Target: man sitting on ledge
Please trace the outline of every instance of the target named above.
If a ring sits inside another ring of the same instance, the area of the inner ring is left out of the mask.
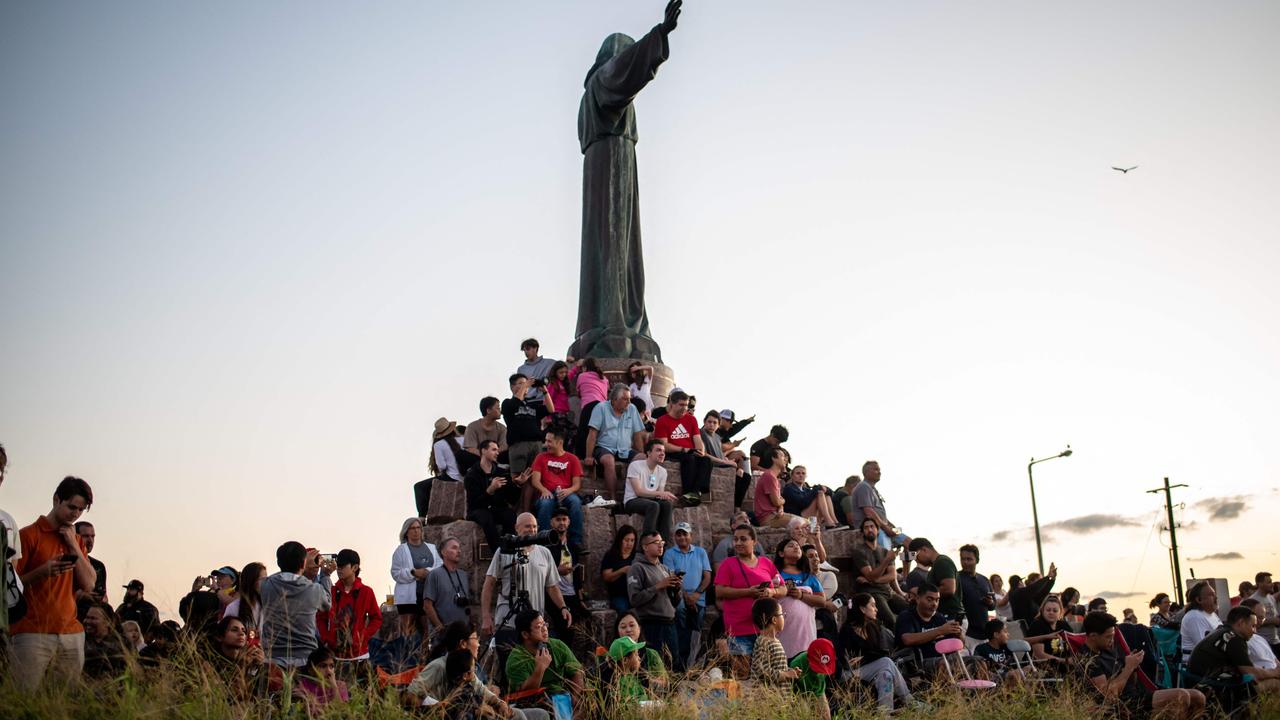
[[[689,395],[681,390],[674,390],[668,398],[668,412],[657,420],[653,437],[664,442],[667,455],[679,463],[681,474],[682,488],[686,502],[694,504],[700,503],[702,494],[709,492],[712,464],[706,453],[696,419],[688,413]]]
[[[606,490],[603,498],[608,501],[616,501],[616,467],[619,462],[625,463],[633,459],[644,441],[644,423],[638,410],[631,401],[631,392],[625,384],[615,383],[611,388],[608,403],[600,403],[595,406],[590,417],[586,441],[584,463],[587,468],[593,468],[598,464],[603,475]]]

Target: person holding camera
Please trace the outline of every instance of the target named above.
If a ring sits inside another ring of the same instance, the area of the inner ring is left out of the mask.
[[[538,542],[550,542],[549,536],[537,534],[537,521],[531,513],[523,513],[516,518],[516,535],[505,537],[494,555],[485,577],[481,599],[482,635],[499,635],[499,645],[510,645],[519,641],[513,630],[515,616],[520,609],[527,607],[541,612],[545,608],[548,597],[553,607],[549,609],[571,623],[571,613],[559,591],[557,565],[550,551]],[[496,624],[494,595],[497,589]]]
[[[442,541],[440,548],[441,564],[431,569],[427,577],[423,600],[423,608],[433,636],[448,624],[455,622],[469,622],[471,601],[469,574],[459,566],[461,546],[457,538],[449,537]]]
[[[636,558],[628,572],[628,595],[631,606],[639,621],[644,639],[650,648],[665,656],[668,664],[672,664],[672,657],[680,653],[675,623],[675,600],[679,595],[683,582],[683,576],[668,569],[661,561],[666,546],[658,532],[651,531],[642,534],[640,541],[640,556]]]
[[[319,554],[294,541],[288,541],[277,548],[276,555],[279,571],[265,579],[261,592],[261,608],[262,616],[261,641],[270,662],[283,667],[300,667],[305,664],[310,653],[318,647],[317,613],[330,610],[331,598],[326,586],[310,579],[303,572],[306,565],[320,566]]]
[[[508,455],[512,473],[520,474],[529,466],[542,447],[544,426],[551,420],[545,395],[540,395],[535,399],[532,395],[532,380],[520,373],[511,375],[508,382],[513,396],[503,401],[500,407],[502,417],[506,424],[507,430]]]

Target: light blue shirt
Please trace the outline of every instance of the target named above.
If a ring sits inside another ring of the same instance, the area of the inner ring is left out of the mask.
[[[644,430],[644,425],[638,410],[630,403],[620,417],[615,414],[610,403],[601,401],[594,409],[588,425],[597,430],[596,445],[612,453],[630,457],[633,450],[633,434]]]
[[[684,571],[682,590],[686,592],[696,592],[702,582],[704,572],[711,572],[711,567],[708,555],[704,548],[693,543],[687,552],[682,551],[676,546],[669,547],[664,553],[662,563],[673,572]],[[698,607],[706,607],[705,588],[704,593],[698,597]]]

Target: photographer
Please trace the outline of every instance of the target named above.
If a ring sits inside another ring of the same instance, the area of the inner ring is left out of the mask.
[[[570,611],[565,605],[558,586],[557,563],[548,549],[536,542],[551,540],[546,536],[537,535],[537,521],[531,513],[523,513],[516,518],[516,535],[510,544],[500,545],[486,573],[481,599],[482,635],[498,635],[499,645],[509,646],[519,641],[513,628],[516,612],[526,607],[542,612],[546,608],[546,597],[551,599],[550,612],[571,622]],[[501,585],[496,602],[496,622],[495,626],[494,594],[500,581]]]
[[[670,571],[661,561],[665,545],[658,532],[647,532],[640,537],[641,556],[636,559],[628,572],[628,592],[631,606],[640,622],[643,637],[648,646],[660,654],[665,654],[667,663],[671,665],[671,658],[679,652],[675,623],[675,612],[673,596],[677,596],[682,586],[682,576]]]
[[[469,574],[458,566],[462,550],[459,542],[455,537],[445,538],[440,547],[441,563],[428,573],[424,594],[423,607],[433,636],[445,626],[454,622],[468,622],[471,603]]]

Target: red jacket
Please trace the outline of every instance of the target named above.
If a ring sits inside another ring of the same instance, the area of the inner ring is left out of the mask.
[[[356,578],[349,592],[341,581],[335,582],[331,592],[332,605],[324,622],[319,624],[322,640],[338,657],[352,658],[367,654],[368,639],[377,635],[382,623],[381,614],[375,592]]]

